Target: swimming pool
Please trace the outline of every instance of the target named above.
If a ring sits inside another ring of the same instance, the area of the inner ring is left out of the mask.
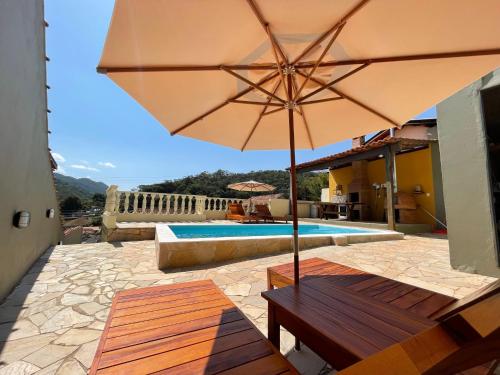
[[[156,224],[155,231],[155,246],[158,268],[163,269],[190,266],[256,256],[269,255],[292,251],[292,224],[214,224],[210,223],[188,224]],[[402,239],[404,234],[390,231],[317,224],[304,224],[299,224],[299,246],[301,250],[330,245],[345,245],[354,243]]]
[[[292,224],[263,224],[231,225],[168,225],[177,238],[207,238],[230,237],[277,236],[294,234]],[[373,233],[374,231],[366,229],[361,229],[349,227],[344,227],[328,225],[308,224],[299,224],[299,235],[328,235],[343,234],[366,233]]]

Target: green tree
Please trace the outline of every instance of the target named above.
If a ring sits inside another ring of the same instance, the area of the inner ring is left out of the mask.
[[[96,193],[92,196],[92,205],[96,207],[104,207],[106,199],[106,197],[104,194]]]
[[[268,193],[255,193],[235,191],[227,188],[227,185],[232,183],[251,180],[262,182],[275,186],[276,190],[272,193],[280,193],[284,198],[288,198],[289,192],[289,172],[281,170],[271,170],[253,171],[246,173],[232,173],[223,170],[219,170],[212,173],[206,172],[174,180],[169,180],[159,183],[148,185],[140,185],[138,190],[151,192],[204,195],[214,197],[223,197],[246,198],[261,194],[270,194]],[[321,189],[328,186],[328,173],[306,173],[298,175],[298,198],[304,200],[319,200],[321,195]]]
[[[61,202],[61,211],[76,211],[81,210],[83,206],[81,201],[79,197],[74,196],[70,196],[66,198]]]

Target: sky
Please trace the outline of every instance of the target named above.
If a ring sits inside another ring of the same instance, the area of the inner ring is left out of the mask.
[[[49,24],[46,32],[47,56],[51,59],[47,64],[48,84],[51,88],[48,93],[49,109],[50,147],[59,166],[58,172],[75,177],[86,177],[109,184],[117,184],[121,190],[130,189],[140,184],[147,184],[220,169],[236,172],[266,169],[284,169],[289,166],[289,151],[240,151],[184,137],[171,137],[165,128],[127,94],[104,75],[95,73],[103,46],[114,4],[114,0],[45,0],[45,18]],[[351,140],[309,151],[297,151],[297,163],[303,162],[339,152],[350,148]],[[416,118],[435,117],[435,109],[432,108]]]

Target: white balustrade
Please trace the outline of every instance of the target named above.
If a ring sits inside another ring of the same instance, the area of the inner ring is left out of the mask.
[[[208,219],[224,219],[231,203],[238,203],[247,204],[246,200],[234,198],[209,197],[197,195],[148,192],[134,191],[118,191],[116,186],[111,187],[113,188],[108,189],[105,208],[105,215],[115,217],[117,222],[124,221],[200,221]]]

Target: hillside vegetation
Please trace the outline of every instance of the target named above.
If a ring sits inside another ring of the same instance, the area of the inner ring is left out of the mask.
[[[58,199],[60,203],[64,201],[69,197],[78,197],[84,206],[90,205],[95,194],[105,194],[106,190],[108,186],[101,182],[97,182],[87,178],[76,178],[56,173],[54,173]]]
[[[284,198],[288,198],[289,190],[289,172],[280,170],[270,170],[254,171],[246,173],[233,173],[221,170],[211,173],[205,172],[195,175],[173,180],[167,180],[161,183],[146,185],[139,185],[138,190],[152,192],[203,195],[214,197],[224,197],[247,198],[258,193],[239,192],[227,188],[227,185],[232,183],[253,180],[266,183],[275,186],[276,190],[272,193],[281,193]],[[298,199],[305,200],[320,200],[321,193],[321,189],[328,187],[328,173],[307,173],[298,175]]]

